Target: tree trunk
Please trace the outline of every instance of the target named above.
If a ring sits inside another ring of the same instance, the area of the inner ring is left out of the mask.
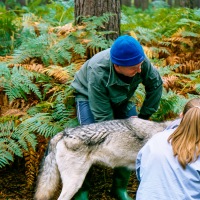
[[[115,32],[114,34],[110,34],[105,37],[108,39],[116,39],[120,34],[120,13],[121,15],[120,1],[118,0],[75,0],[75,24],[77,24],[81,23],[81,17],[101,16],[104,14],[102,13],[113,13],[114,15],[110,17],[109,23],[105,24],[105,26],[104,30],[110,31],[114,31]]]
[[[127,6],[131,7],[130,6],[132,5],[131,0],[121,0],[121,4]]]
[[[168,4],[171,8],[172,6],[172,0],[168,0]]]
[[[137,8],[141,8],[141,0],[134,0],[134,6]]]
[[[200,8],[200,0],[193,0],[195,1],[194,6],[194,8]]]
[[[19,0],[16,2],[19,2],[21,6],[23,6],[27,5],[27,2],[24,0]]]
[[[195,6],[195,0],[187,0],[186,3],[186,7],[193,9]]]
[[[183,7],[194,8],[195,6],[195,4],[196,0],[175,0],[175,7]],[[199,2],[199,1],[200,0],[196,1]]]
[[[144,10],[148,8],[149,1],[147,0],[142,0],[144,1],[138,0],[134,0],[134,6],[137,8],[142,8],[142,10]]]
[[[148,8],[149,1],[147,0],[143,0],[142,3],[142,10],[144,10]]]
[[[180,7],[180,0],[175,0],[175,7]]]

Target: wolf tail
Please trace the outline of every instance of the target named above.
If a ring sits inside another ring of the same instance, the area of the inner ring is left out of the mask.
[[[56,146],[58,142],[62,137],[63,136],[63,132],[59,133],[51,139],[48,148],[48,150],[45,157],[44,158],[43,162],[42,167],[39,174],[36,187],[36,191],[34,197],[35,200],[48,200],[52,198],[57,192],[59,188],[60,179],[60,175],[56,161],[55,157],[56,151]]]

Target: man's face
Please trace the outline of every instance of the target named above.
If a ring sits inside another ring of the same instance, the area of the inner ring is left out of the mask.
[[[114,67],[117,73],[122,74],[125,76],[132,77],[136,75],[137,73],[141,73],[141,66],[142,62],[134,66],[127,66],[129,67],[119,66],[114,64]]]

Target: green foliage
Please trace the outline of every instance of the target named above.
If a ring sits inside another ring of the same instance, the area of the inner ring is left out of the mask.
[[[177,27],[181,27],[183,30],[183,28],[186,30],[182,32],[182,36],[185,37],[189,36],[198,38],[199,37],[200,21],[200,16],[195,16],[194,13],[191,12],[187,14],[192,18],[190,19],[186,18],[182,18],[176,23]]]
[[[45,5],[40,2],[43,0],[36,0],[38,1],[33,1],[29,3],[25,9],[26,9],[26,12],[28,12],[32,13],[41,18],[47,23],[51,24],[53,26],[61,26],[74,20],[74,14],[73,16],[74,10],[74,1],[71,0],[66,2],[67,1],[56,0],[58,1],[51,1],[51,3]]]
[[[16,17],[17,19],[17,15],[12,11],[8,11],[3,7],[0,6],[0,56],[4,56],[8,54],[12,53],[13,49],[14,49],[15,41],[17,30],[18,28],[16,23],[15,22]]]
[[[198,11],[194,9],[184,8],[161,8],[153,9],[151,8],[146,10],[142,12],[140,10],[133,7],[123,7],[122,12],[122,18],[121,31],[124,32],[129,32],[134,30],[135,32],[135,29],[144,28],[151,30],[150,32],[147,31],[145,36],[148,38],[148,34],[151,34],[153,31],[155,35],[154,38],[156,39],[160,39],[161,34],[162,36],[171,37],[173,33],[174,33],[181,27],[186,27],[188,31],[191,30],[191,32],[198,33],[199,27],[199,13]],[[140,35],[140,33],[137,34]]]
[[[35,134],[28,132],[25,130],[21,130],[21,126],[19,126],[15,123],[19,121],[18,117],[14,117],[10,116],[11,117],[4,117],[0,118],[0,128],[1,132],[0,137],[0,168],[14,161],[14,157],[17,156],[21,157],[23,156],[23,152],[24,150],[28,150],[28,144],[32,145],[33,149],[35,147],[37,143],[36,136]]]
[[[21,67],[14,67],[11,69],[10,69],[4,64],[0,64],[0,87],[2,87],[5,89],[4,90],[8,96],[9,100],[11,101],[18,98],[25,98],[23,99],[27,100],[27,95],[33,93],[39,98],[42,99],[42,96],[40,91],[36,84],[33,83],[34,75],[34,74],[28,71]]]
[[[189,87],[192,85],[195,85],[196,91],[196,93],[200,95],[200,70],[196,70],[194,71],[190,74],[183,75],[179,75],[180,77],[183,76],[189,79],[191,81],[188,81],[188,83],[184,85],[184,88]],[[188,96],[190,95],[189,93]]]
[[[197,95],[191,94],[188,93],[186,96],[180,95],[175,92],[171,90],[168,91],[164,88],[161,99],[159,108],[156,113],[154,113],[151,117],[152,120],[157,121],[163,121],[176,118],[178,117],[187,101],[191,100],[190,99],[199,97],[200,91],[200,70],[193,71],[191,74],[183,74],[175,73],[174,70],[180,65],[173,65],[175,66],[170,66],[160,67],[158,70],[160,74],[162,77],[166,75],[175,75],[178,77],[184,77],[188,79],[189,80],[187,84],[183,83],[184,84],[184,88],[188,87],[193,84],[195,84],[196,88]],[[145,98],[145,91],[144,86],[140,84],[137,90],[136,89],[135,97],[132,99],[136,102],[138,111],[140,111],[143,102]]]
[[[32,107],[28,110],[28,114],[32,115],[31,116],[31,117],[23,121],[19,126],[17,130],[19,130],[17,132],[21,134],[25,132],[26,132],[28,136],[29,134],[34,133],[40,134],[45,136],[46,137],[52,137],[52,136],[68,127],[70,122],[74,124],[72,124],[74,126],[78,124],[74,116],[74,106],[68,102],[68,104],[65,104],[65,101],[69,98],[70,98],[72,92],[71,91],[67,93],[66,91],[69,91],[69,87],[67,90],[67,88],[63,91],[61,91],[55,94],[55,100],[52,102],[48,101],[44,102],[42,102],[34,107]]]
[[[94,30],[98,29],[98,28],[103,26],[105,24],[103,23],[108,23],[111,16],[113,16],[113,14],[111,13],[103,13],[102,16],[98,16],[84,17],[80,17],[82,18],[82,22],[84,22],[88,25],[87,26],[86,30],[92,30],[90,29]]]
[[[157,121],[164,121],[170,119],[169,117],[170,115],[172,119],[180,117],[179,116],[179,115],[182,111],[184,106],[188,100],[183,96],[177,94],[172,91],[167,92],[165,89],[162,94],[162,95],[159,108],[157,112],[152,115],[152,120]]]
[[[10,163],[10,161],[13,161],[13,155],[16,155],[22,157],[22,150],[20,147],[19,137],[15,133],[15,124],[13,120],[2,121],[1,119],[0,128],[1,132],[0,137],[0,168],[5,166],[5,165]]]
[[[74,1],[72,0],[67,1],[58,0],[54,1],[52,0],[48,2],[43,0],[27,0],[22,4],[21,5],[19,1],[13,0],[6,0],[5,5],[3,4],[5,3],[0,3],[0,6],[4,7],[10,10],[14,10],[15,13],[20,15],[20,13],[32,13],[43,19],[46,22],[54,26],[63,25],[70,22],[74,19],[73,15],[74,9]]]
[[[147,28],[137,27],[136,26],[135,30],[134,30],[138,37],[138,40],[143,44],[153,44],[158,42],[158,39],[159,41],[162,37],[162,35],[160,33],[156,32],[153,30]]]
[[[170,91],[167,92],[164,88],[162,95],[159,108],[158,108],[157,112],[152,115],[151,118],[152,120],[157,121],[163,121],[173,119],[179,117],[179,115],[182,111],[183,108],[185,104],[191,97],[185,98],[184,96],[176,94],[176,93],[170,90]],[[138,111],[139,112],[142,106],[142,104],[145,98],[145,91],[144,86],[140,84],[138,88],[135,93],[134,102],[136,102]]]
[[[73,36],[76,37],[79,35],[85,34],[84,35],[84,39],[86,39],[90,40],[86,47],[96,48],[105,49],[110,47],[113,41],[112,40],[108,40],[104,37],[105,35],[114,33],[114,31],[106,31],[100,27],[103,27],[105,23],[108,23],[110,17],[114,15],[111,13],[104,13],[102,16],[82,17],[82,22],[85,23],[86,27],[83,29],[72,33]]]
[[[105,49],[109,47],[112,41],[107,40],[103,35],[108,34],[112,32],[97,31],[98,26],[102,26],[106,22],[108,21],[110,14],[105,14],[101,17],[83,18],[83,20],[86,24],[85,28],[76,31],[69,34],[65,37],[59,37],[56,31],[49,33],[48,26],[39,26],[41,34],[39,36],[35,33],[35,29],[33,25],[32,25],[34,21],[38,19],[35,15],[24,15],[23,20],[23,28],[21,34],[22,41],[20,47],[15,49],[14,54],[14,58],[13,62],[17,64],[18,63],[24,63],[32,58],[39,58],[45,66],[52,64],[59,65],[63,65],[70,62],[72,57],[72,53],[74,52],[78,54],[82,57],[84,56],[86,51],[87,47]],[[80,41],[82,39],[87,39],[91,41],[87,44],[81,44]]]
[[[162,76],[167,75],[171,75],[176,74],[173,70],[177,68],[178,67],[179,67],[178,63],[177,65],[171,66],[167,66],[159,68],[159,74]]]
[[[168,8],[169,7],[168,3],[162,0],[156,0],[152,2],[151,2],[149,6],[150,6],[151,9],[165,8]]]
[[[73,21],[73,1],[54,1],[45,5],[42,0],[33,1],[29,0],[24,7],[16,6],[15,11],[7,10],[4,6],[0,7],[0,22],[2,26],[0,28],[0,55],[12,54],[14,57],[10,64],[0,62],[0,89],[8,95],[9,102],[16,101],[22,99],[28,102],[30,98],[38,102],[30,106],[24,117],[1,117],[0,126],[1,130],[0,139],[0,168],[13,161],[15,156],[22,156],[23,150],[28,150],[28,143],[35,149],[37,144],[37,134],[47,137],[51,137],[65,128],[78,125],[75,112],[73,92],[69,85],[71,79],[67,80],[65,84],[58,82],[49,72],[56,70],[56,66],[61,68],[68,73],[71,78],[75,75],[75,64],[71,63],[73,55],[77,54],[81,57],[85,56],[86,50],[89,48],[102,50],[110,47],[112,41],[106,39],[104,36],[111,33],[103,29],[104,24],[107,23],[111,14],[107,13],[102,16],[87,18],[82,18],[82,27],[65,35],[59,36],[60,26]],[[170,42],[162,41],[163,37],[169,37],[176,33],[178,29],[183,28],[185,30],[181,32],[183,37],[199,37],[199,22],[200,14],[199,10],[192,10],[183,8],[175,9],[170,9],[162,5],[158,6],[158,2],[154,2],[153,6],[157,9],[149,9],[143,12],[139,9],[124,7],[122,9],[122,23],[121,28],[122,34],[132,31],[134,32],[142,44],[148,44],[153,52],[160,53],[169,54],[166,47],[170,47]],[[170,90],[169,92],[164,90],[159,109],[152,117],[153,120],[160,121],[177,117],[186,101],[194,96],[194,94],[188,94],[187,97],[181,96]],[[190,80],[187,84],[196,84],[196,90],[199,95],[200,89],[199,70],[193,73],[184,76]],[[141,84],[135,95],[135,100],[140,110],[145,96],[144,87]],[[169,66],[158,68],[162,76],[175,74],[174,69],[179,66]],[[25,69],[25,66],[31,64],[32,60],[46,68],[46,73],[43,69],[39,72],[32,72],[37,69]],[[84,44],[83,40],[90,41]],[[157,59],[156,63],[161,62]]]
[[[23,133],[28,133],[25,135],[29,136],[31,132],[36,132],[39,134],[46,136],[46,137],[51,136],[51,137],[62,130],[63,130],[63,128],[59,123],[55,123],[52,116],[48,113],[39,113],[28,119],[26,120],[21,123],[18,130],[18,133],[22,134]]]
[[[73,127],[78,125],[78,122],[74,114],[75,110],[73,98],[72,94],[73,92],[69,86],[70,85],[61,85],[59,90],[49,97],[46,101],[42,101],[34,106],[30,107],[28,111],[27,110],[27,115],[22,118],[12,116],[8,117],[0,117],[0,128],[1,132],[0,137],[0,153],[1,157],[0,162],[0,168],[14,161],[14,156],[23,156],[23,151],[28,149],[28,144],[35,148],[37,144],[36,134],[44,135],[46,137],[51,137],[63,130],[67,127]],[[11,74],[9,68],[4,66],[0,71],[3,78],[10,81]],[[18,70],[17,67],[14,71],[18,76],[21,71],[22,80],[28,81],[22,76],[27,75],[27,79],[28,78],[34,77],[32,73],[28,73],[20,68]],[[21,87],[23,91],[23,87],[20,82],[15,82],[15,87],[17,91],[21,92]],[[51,87],[55,84],[51,83]],[[25,96],[20,97],[26,99]],[[29,85],[26,89],[29,90]],[[15,79],[15,77],[12,78]]]
[[[44,30],[44,27],[55,26],[61,26],[67,23],[72,22],[74,18],[73,14],[74,10],[74,2],[71,0],[67,2],[63,1],[53,1],[50,3],[45,5],[42,0],[35,0],[37,1],[27,0],[26,5],[22,7],[17,1],[13,0],[8,0],[10,1],[6,1],[6,7],[2,2],[0,5],[0,25],[1,23],[0,30],[0,56],[8,55],[12,54],[14,49],[22,43],[26,41],[26,35],[29,39],[30,34],[33,34],[34,37],[35,35],[34,31],[29,30],[34,27],[28,26],[31,24],[25,24],[25,20],[26,16],[34,16],[34,19],[32,21],[36,22],[37,21],[44,22],[42,26],[39,27]],[[23,34],[21,37],[21,29],[23,25]],[[24,13],[23,19],[24,18],[22,23],[21,21],[21,17]]]
[[[8,9],[16,9],[20,7],[21,6],[19,2],[16,0],[4,0],[4,4],[3,2],[0,2],[0,5],[8,7],[6,8]]]

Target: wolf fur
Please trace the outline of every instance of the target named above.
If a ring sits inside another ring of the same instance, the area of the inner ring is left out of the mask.
[[[38,179],[34,199],[37,200],[48,200],[52,198],[58,189],[60,183],[62,180],[62,190],[58,200],[70,200],[79,189],[81,187],[87,173],[93,164],[102,164],[111,168],[124,166],[134,171],[136,157],[138,152],[148,139],[152,137],[154,134],[164,130],[170,122],[161,123],[135,118],[128,118],[130,119],[118,120],[114,120],[96,123],[88,125],[79,126],[74,128],[68,128],[54,136],[50,141],[48,152],[44,160]]]

